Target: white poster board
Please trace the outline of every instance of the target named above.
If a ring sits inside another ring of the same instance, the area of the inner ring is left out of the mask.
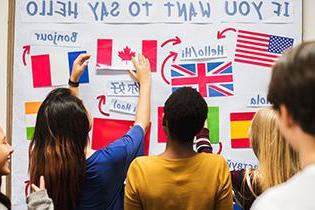
[[[252,167],[257,167],[257,162],[249,145],[247,130],[254,112],[260,107],[269,106],[266,95],[272,64],[287,49],[301,42],[302,26],[302,0],[286,0],[219,0],[199,0],[163,0],[159,1],[147,0],[132,1],[126,0],[62,0],[58,1],[54,0],[16,0],[13,111],[13,141],[14,153],[12,163],[12,195],[13,209],[25,209],[25,182],[28,178],[28,146],[35,123],[37,109],[40,103],[53,88],[66,85],[73,60],[79,53],[86,52],[93,55],[80,85],[83,101],[99,124],[94,126],[100,126],[111,120],[133,120],[138,91],[137,84],[131,80],[126,70],[131,68],[130,57],[138,53],[142,53],[149,57],[153,72],[151,129],[149,139],[146,143],[148,154],[160,154],[166,146],[165,139],[158,124],[161,120],[163,103],[172,91],[181,86],[192,86],[199,90],[209,105],[209,119],[211,138],[215,153],[220,152],[227,160],[231,170]],[[92,143],[96,149],[103,143],[98,140],[97,128],[91,132]]]

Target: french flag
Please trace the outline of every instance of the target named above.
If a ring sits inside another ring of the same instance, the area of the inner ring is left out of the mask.
[[[63,85],[67,84],[69,77],[71,73],[74,60],[81,54],[87,51],[74,51],[76,52],[60,53],[52,53],[48,54],[36,55],[31,56],[31,62],[33,82],[33,88],[45,87],[49,87]],[[80,79],[80,83],[89,83],[89,78],[88,69],[87,66],[84,72]]]
[[[110,39],[97,39],[97,69],[129,69],[134,67],[131,62],[131,58],[141,51],[144,56],[149,59],[151,67],[151,72],[156,72],[157,68],[157,50],[158,44],[157,40],[142,40],[140,47],[140,42],[136,43],[135,42],[125,43]]]

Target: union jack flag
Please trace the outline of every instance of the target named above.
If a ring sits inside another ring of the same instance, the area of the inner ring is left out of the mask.
[[[294,40],[293,38],[271,35],[263,33],[259,33],[251,31],[239,30],[238,32],[237,39],[235,57],[235,62],[243,63],[261,66],[266,67],[271,67],[277,60],[281,55],[284,52],[293,46]]]
[[[198,90],[203,97],[233,96],[234,92],[233,85],[232,62],[212,62],[208,63],[203,63],[181,64],[176,64],[172,65],[171,74],[171,84],[173,92],[180,87],[189,86]]]

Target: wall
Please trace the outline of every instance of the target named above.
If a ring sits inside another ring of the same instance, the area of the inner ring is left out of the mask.
[[[5,130],[6,126],[6,93],[7,87],[6,89],[7,82],[6,84],[7,74],[7,38],[8,16],[8,2],[12,0],[0,0],[0,39],[0,65],[1,63],[0,70],[0,124]],[[303,40],[315,40],[315,22],[314,24],[315,16],[314,10],[315,6],[315,0],[303,0],[303,5],[304,3],[303,10],[304,10],[303,15]]]

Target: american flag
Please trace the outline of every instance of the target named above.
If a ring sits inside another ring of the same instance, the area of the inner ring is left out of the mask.
[[[235,58],[234,62],[237,62],[255,65],[266,67],[271,67],[281,55],[285,51],[293,46],[294,40],[293,38],[284,37],[255,32],[242,30],[238,30]]]
[[[233,81],[232,62],[211,62],[209,63],[202,63],[180,64],[176,64],[172,65],[171,74],[171,79],[172,91],[174,91],[178,88],[186,86],[189,86],[197,89],[203,97],[231,96],[234,94],[233,89]]]

